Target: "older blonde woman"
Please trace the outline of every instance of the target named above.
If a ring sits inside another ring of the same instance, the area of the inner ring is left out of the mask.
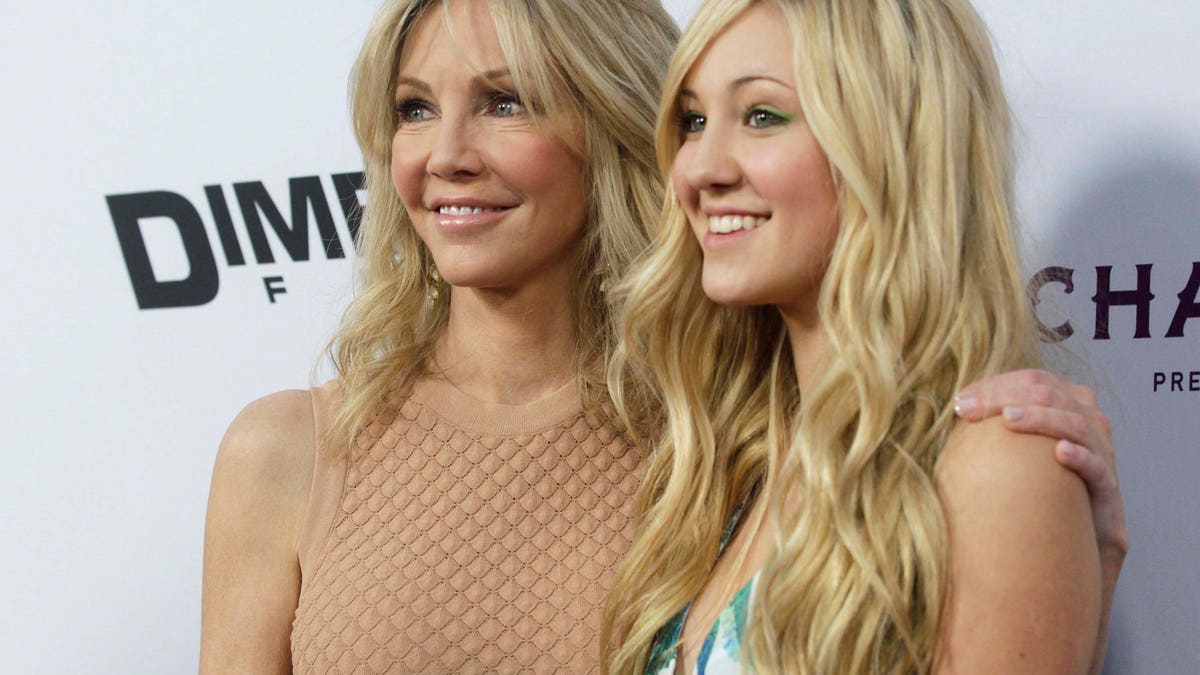
[[[339,380],[308,392],[281,392],[252,404],[233,423],[217,456],[206,532],[201,664],[204,672],[588,672],[598,669],[598,632],[603,599],[632,536],[630,515],[643,455],[608,412],[604,372],[617,339],[604,289],[644,247],[663,196],[652,141],[655,105],[676,28],[655,0],[490,2],[399,0],[385,3],[366,38],[353,78],[354,122],[366,166],[368,201],[361,231],[361,289],[333,343]],[[1060,413],[1091,410],[1063,396]],[[984,387],[1002,397],[1005,379]]]
[[[282,392],[252,404],[234,421],[217,456],[207,525],[201,663],[205,672],[588,672],[597,668],[599,613],[612,573],[632,534],[628,516],[640,456],[604,411],[603,372],[613,341],[608,302],[601,290],[646,244],[645,226],[660,206],[661,190],[652,144],[654,106],[677,27],[655,0],[495,2],[397,0],[385,3],[370,29],[352,78],[354,123],[366,166],[368,201],[361,231],[361,289],[334,341],[338,381],[309,392]]]
[[[1078,673],[1099,669],[1103,654],[1102,563],[1086,484],[1051,460],[1052,438],[1014,433],[997,420],[966,424],[955,416],[955,394],[971,381],[1002,371],[1039,365],[1039,352],[1015,247],[1008,112],[985,29],[966,0],[705,0],[683,37],[669,69],[658,128],[659,161],[672,178],[661,225],[648,256],[628,277],[625,346],[613,373],[638,372],[666,414],[665,430],[648,464],[638,504],[639,532],[618,575],[606,617],[605,666],[614,673],[919,673]],[[1124,555],[1123,539],[1100,547]]]

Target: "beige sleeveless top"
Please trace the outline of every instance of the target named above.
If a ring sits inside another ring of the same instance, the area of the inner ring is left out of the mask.
[[[598,671],[600,614],[617,565],[630,544],[632,499],[638,484],[638,454],[609,418],[582,413],[574,382],[535,404],[511,406],[476,401],[443,380],[426,380],[370,425],[349,457],[335,462],[319,447],[310,500],[299,544],[302,585],[292,631],[292,660],[294,673],[582,673]],[[330,421],[337,394],[333,383],[312,391],[319,440]]]

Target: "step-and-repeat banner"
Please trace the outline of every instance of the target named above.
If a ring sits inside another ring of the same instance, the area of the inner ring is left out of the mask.
[[[246,402],[275,390],[304,387],[329,375],[320,351],[349,298],[361,165],[351,134],[345,97],[349,69],[376,2],[263,1],[252,3],[16,3],[0,26],[3,242],[0,383],[0,561],[0,650],[4,672],[175,673],[196,669],[203,521],[213,455],[226,425]],[[1195,64],[1200,63],[1200,4],[1180,2],[978,0],[995,38],[1020,127],[1020,204],[1029,240],[1029,284],[1042,322],[1076,358],[1068,361],[1073,377],[1095,386],[1113,418],[1133,547],[1118,590],[1106,673],[1200,673],[1200,525],[1200,113]],[[681,22],[691,16],[695,0],[667,3]]]

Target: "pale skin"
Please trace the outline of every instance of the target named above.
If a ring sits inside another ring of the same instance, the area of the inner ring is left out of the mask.
[[[1091,389],[1072,384],[1044,371],[1026,370],[1011,373],[972,385],[960,393],[960,399],[969,401],[968,406],[955,406],[961,418],[973,422],[1000,415],[1006,428],[1019,433],[1034,433],[1061,439],[1054,445],[1055,459],[1084,479],[1088,491],[1101,568],[1102,602],[1100,625],[1089,672],[1098,675],[1102,670],[1107,643],[1108,629],[1113,600],[1122,565],[1129,548],[1129,537],[1126,529],[1110,420],[1098,408],[1095,394]]]
[[[459,41],[450,40],[436,10],[424,17],[403,49],[396,98],[407,118],[399,126],[393,142],[392,181],[452,291],[449,323],[434,357],[448,379],[468,395],[491,402],[513,404],[536,401],[572,380],[575,334],[568,302],[573,248],[582,233],[585,198],[582,161],[558,138],[536,127],[518,100],[510,96],[512,83],[486,4],[455,2],[449,8]],[[200,671],[204,673],[285,673],[291,671],[290,632],[301,584],[297,549],[314,463],[313,413],[308,392],[285,390],[251,404],[233,422],[217,453],[206,525]],[[443,227],[436,204],[466,203],[508,207],[502,217],[478,226]],[[487,82],[477,75],[491,72]]]
[[[574,326],[568,308],[571,252],[582,232],[586,190],[582,161],[558,138],[534,127],[518,100],[505,98],[513,90],[496,32],[483,3],[451,2],[450,10],[458,41],[448,39],[437,10],[421,20],[402,53],[396,98],[406,116],[393,141],[392,182],[436,261],[441,275],[453,286],[449,324],[436,349],[436,362],[455,386],[477,399],[500,403],[521,403],[540,399],[573,378]],[[312,478],[316,445],[311,398],[306,391],[282,391],[250,404],[234,420],[221,443],[214,468],[205,535],[200,671],[204,673],[285,673],[291,670],[290,633],[301,585],[297,548]],[[509,210],[492,224],[450,231],[439,221],[435,202],[468,198]],[[1018,376],[1008,375],[977,384],[983,414],[996,415],[995,405],[1026,405],[1038,402],[1024,395]],[[1067,383],[1046,382],[1058,394],[1047,411],[1087,415],[1092,408],[1078,401]],[[1107,448],[1111,458],[1111,441],[1091,426],[1084,436],[1062,435],[1088,448]],[[1028,420],[1030,430],[1053,430],[1040,416]]]
[[[1099,670],[1111,584],[1102,593],[1101,560],[1110,555],[1105,567],[1113,585],[1127,546],[1110,454],[1107,421],[1093,412],[1094,397],[1046,374],[1027,371],[971,386],[959,397],[959,413],[965,421],[1004,411],[1003,417],[958,425],[948,439],[935,477],[948,522],[950,572],[947,605],[934,663],[937,673],[1081,673]],[[815,302],[826,260],[836,234],[836,197],[828,161],[803,119],[791,65],[791,39],[779,10],[768,2],[753,5],[710,42],[685,79],[679,98],[683,143],[674,162],[673,183],[704,254],[702,281],[706,295],[723,304],[776,304],[786,324],[801,392],[811,383],[829,344],[820,326]],[[762,567],[773,545],[764,522],[765,500],[759,500],[721,557],[689,614],[682,633],[677,672],[691,673],[708,629],[730,598]],[[727,234],[714,219],[726,216],[756,219],[757,227]],[[1017,401],[1013,391],[1023,378],[1027,386]],[[1080,445],[1098,448],[1097,452],[1070,452]],[[1070,441],[1060,443],[1038,433],[1055,434]],[[1078,470],[1078,475],[1061,466],[1056,459]],[[768,483],[768,494],[782,488]]]

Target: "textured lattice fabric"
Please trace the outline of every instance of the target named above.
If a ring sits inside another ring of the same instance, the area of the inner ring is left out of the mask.
[[[436,673],[597,672],[601,608],[618,562],[631,541],[631,503],[638,482],[636,453],[608,420],[575,412],[535,431],[504,435],[468,430],[414,397],[404,401],[370,426],[344,470],[344,488],[312,570],[306,572],[292,634],[293,668],[297,673]]]

